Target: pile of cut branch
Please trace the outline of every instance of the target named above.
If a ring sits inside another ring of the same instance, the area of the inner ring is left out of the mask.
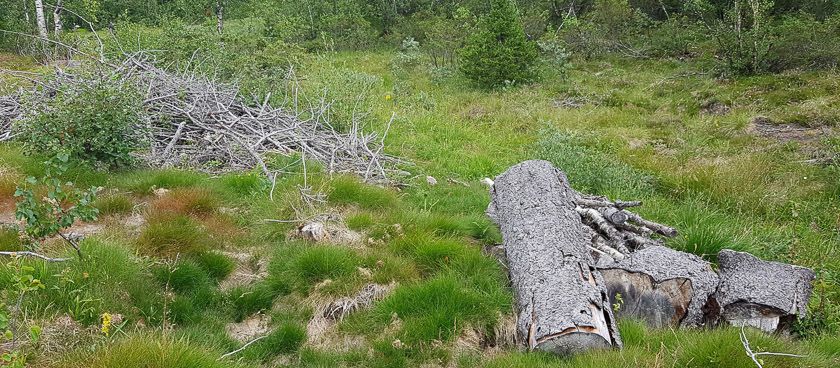
[[[0,141],[5,141],[10,139],[12,135],[11,129],[12,123],[21,113],[21,106],[17,96],[11,95],[13,96],[0,96]]]
[[[607,197],[585,195],[575,192],[576,198],[576,212],[581,216],[582,222],[594,232],[591,237],[593,250],[599,253],[606,254],[616,260],[622,260],[632,252],[651,246],[662,246],[663,242],[657,237],[674,237],[678,234],[676,229],[643,218],[639,215],[626,209],[642,205],[641,201],[610,201]]]
[[[274,153],[285,156],[298,155],[301,159],[318,161],[330,173],[349,173],[358,175],[370,182],[387,182],[390,175],[397,172],[396,165],[401,160],[383,153],[384,141],[390,121],[383,135],[363,132],[357,120],[347,132],[337,131],[329,121],[329,103],[323,100],[293,111],[269,105],[270,94],[258,104],[242,95],[235,84],[217,82],[205,76],[189,72],[175,73],[156,67],[152,57],[145,53],[126,55],[120,63],[101,63],[99,72],[74,75],[72,71],[57,70],[54,77],[34,84],[36,88],[28,97],[45,101],[55,95],[50,90],[71,90],[97,81],[90,78],[104,78],[136,89],[143,99],[144,120],[136,130],[146,136],[147,148],[139,154],[151,167],[184,167],[214,172],[258,168],[270,179],[276,174],[266,162],[266,157]],[[11,138],[12,122],[22,118],[29,112],[22,110],[15,95],[0,98],[0,140]]]

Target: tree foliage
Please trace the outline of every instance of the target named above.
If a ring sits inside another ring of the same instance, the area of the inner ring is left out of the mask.
[[[517,9],[515,3],[510,0],[493,0],[491,12],[481,20],[477,32],[470,38],[461,53],[462,60],[461,69],[466,76],[480,86],[486,88],[495,88],[506,84],[527,83],[535,78],[535,63],[537,59],[537,49],[533,42],[527,39],[522,26],[519,21]]]

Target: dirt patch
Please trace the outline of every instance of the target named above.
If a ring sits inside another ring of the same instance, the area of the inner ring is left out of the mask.
[[[224,291],[230,290],[237,287],[249,285],[257,282],[268,276],[267,268],[268,264],[266,260],[259,258],[248,252],[221,252],[226,256],[231,258],[236,262],[236,266],[233,272],[224,280],[219,285],[220,289]]]
[[[375,284],[368,284],[354,295],[337,299],[330,299],[315,293],[307,298],[306,303],[313,306],[314,314],[307,325],[307,345],[334,350],[345,351],[362,346],[367,343],[363,337],[338,333],[335,327],[336,323],[348,315],[356,311],[370,308],[376,301],[384,299],[396,288],[397,284],[393,282],[387,285]]]
[[[730,106],[718,101],[714,100],[710,100],[702,104],[700,110],[701,113],[707,115],[725,115],[731,110]]]
[[[262,314],[256,314],[238,323],[229,323],[226,327],[226,331],[230,337],[242,343],[250,341],[258,337],[265,335],[270,331],[269,322],[269,317]]]
[[[337,214],[328,214],[319,216],[308,221],[289,233],[289,237],[295,237],[317,242],[325,242],[355,247],[364,247],[364,236],[360,233],[348,228],[341,216]]]
[[[753,118],[748,126],[747,131],[752,134],[768,138],[775,139],[782,142],[790,142],[811,143],[816,142],[832,133],[832,128],[823,126],[817,127],[810,127],[798,124],[790,123],[777,123],[766,117],[762,116],[758,116]]]

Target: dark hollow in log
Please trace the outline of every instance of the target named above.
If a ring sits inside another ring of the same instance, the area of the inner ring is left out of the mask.
[[[652,246],[632,253],[624,259],[618,261],[603,257],[598,261],[598,269],[605,278],[611,303],[619,308],[616,315],[620,317],[627,316],[643,320],[653,327],[683,326],[700,327],[706,323],[703,309],[709,297],[715,293],[719,279],[709,263],[695,255],[678,251],[662,246]]]
[[[720,278],[718,290],[714,297],[722,312],[721,317],[731,325],[755,327],[766,332],[773,332],[788,328],[795,319],[806,315],[808,302],[812,291],[812,282],[815,278],[814,272],[807,268],[776,262],[764,261],[750,254],[731,250],[722,250],[718,255]]]
[[[622,346],[607,294],[605,283],[599,272],[593,267],[589,247],[591,240],[587,237],[575,204],[576,193],[571,189],[564,174],[545,161],[526,161],[510,168],[495,180],[491,193],[492,200],[487,213],[496,221],[502,232],[511,283],[516,295],[518,339],[530,348],[564,355],[598,349]]]

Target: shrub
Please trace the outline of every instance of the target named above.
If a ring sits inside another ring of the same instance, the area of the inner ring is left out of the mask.
[[[769,55],[772,70],[778,71],[795,68],[829,68],[836,67],[840,61],[840,14],[821,22],[806,14],[786,15],[773,30],[774,42]]]
[[[687,7],[700,17],[717,43],[717,52],[725,62],[725,71],[734,74],[755,74],[767,71],[769,67],[769,53],[774,40],[770,31],[770,12],[773,2],[769,0],[759,0],[743,2],[737,2],[730,8],[724,9],[722,17],[718,15],[718,11],[709,0],[693,0],[688,3]]]
[[[491,11],[481,22],[476,33],[469,40],[461,52],[462,62],[461,69],[464,74],[482,88],[494,88],[513,83],[527,83],[535,78],[534,66],[537,59],[537,50],[534,44],[527,40],[522,26],[519,21],[516,5],[512,0],[492,0],[491,5]]]
[[[133,91],[124,86],[103,78],[91,79],[89,83],[75,83],[78,89],[60,88],[54,92],[56,96],[44,105],[38,98],[25,102],[25,118],[17,126],[26,151],[30,153],[54,155],[59,152],[66,152],[73,158],[110,167],[123,167],[133,163],[131,152],[139,146],[143,136],[138,131],[142,99]]]

